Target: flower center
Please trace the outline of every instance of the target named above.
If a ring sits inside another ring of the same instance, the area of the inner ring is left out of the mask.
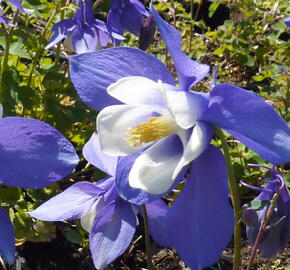
[[[146,143],[155,141],[175,133],[177,130],[177,126],[174,120],[168,117],[164,116],[157,116],[159,117],[154,117],[150,118],[147,122],[142,123],[133,128],[128,128],[128,132],[129,136],[127,143],[131,146],[137,147],[143,143]]]

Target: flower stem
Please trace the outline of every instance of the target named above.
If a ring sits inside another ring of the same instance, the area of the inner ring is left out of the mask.
[[[191,0],[190,11],[190,17],[191,21],[190,26],[190,33],[189,48],[188,53],[192,52],[191,51],[191,46],[193,35],[193,22],[192,24],[193,18],[193,8],[194,0]]]
[[[240,266],[240,262],[241,242],[241,211],[239,193],[238,185],[235,179],[234,175],[234,171],[232,166],[231,159],[229,151],[229,147],[226,141],[226,138],[223,132],[219,127],[215,126],[218,135],[221,140],[222,146],[226,161],[227,166],[228,178],[228,183],[231,195],[235,218],[234,243],[234,259],[233,270],[238,270]]]
[[[2,258],[0,256],[0,266],[4,269],[2,270],[7,270],[6,266]]]
[[[56,66],[59,62],[61,50],[61,43],[58,43],[57,46],[55,60],[55,61]],[[60,21],[62,21],[64,18],[65,13],[65,9],[61,9],[60,17]],[[65,0],[62,1],[62,6],[65,6],[67,1]]]
[[[47,39],[45,39],[48,29],[48,28],[50,24],[54,18],[55,16],[58,12],[59,11],[55,10],[48,21],[44,29],[40,38],[40,40],[34,57],[32,62],[30,72],[28,77],[27,86],[30,86],[31,84],[32,79],[34,72],[35,69],[39,59],[42,53],[43,49],[43,42]]]
[[[267,230],[267,228],[266,228],[269,223],[271,217],[277,201],[279,197],[281,190],[281,189],[276,193],[275,193],[272,199],[273,200],[264,217],[259,229],[255,242],[253,248],[251,252],[251,256],[246,270],[251,270],[256,254],[258,247],[260,243],[263,238],[264,234]]]
[[[13,34],[14,26],[9,26],[7,30],[6,30],[4,26],[3,27],[5,35],[5,48],[4,53],[3,60],[1,64],[1,72],[0,76],[1,80],[0,91],[0,102],[4,103],[4,91],[3,72],[7,70],[8,66],[8,62],[10,47],[12,39]],[[15,13],[15,15],[12,23],[15,24],[18,18],[19,12],[19,10],[18,9]]]
[[[150,243],[149,226],[148,221],[148,217],[146,207],[147,206],[143,205],[141,207],[143,211],[144,227],[145,240],[146,252],[146,256],[147,266],[148,270],[153,270],[152,256],[152,252]]]
[[[188,53],[192,52],[191,51],[191,46],[193,35],[193,22],[196,22],[197,19],[199,14],[204,1],[205,0],[200,0],[199,5],[198,3],[197,9],[194,16],[193,15],[193,10],[194,0],[191,0],[190,13],[191,24],[190,25],[190,35],[189,48]]]

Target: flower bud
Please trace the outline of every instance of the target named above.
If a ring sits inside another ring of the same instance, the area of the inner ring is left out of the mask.
[[[156,25],[154,21],[152,16],[148,16],[144,21],[140,31],[139,44],[139,48],[144,51],[147,50],[150,45],[153,41],[156,29]]]
[[[241,219],[246,225],[251,227],[258,228],[259,224],[258,216],[256,211],[251,208],[245,208],[242,213]]]

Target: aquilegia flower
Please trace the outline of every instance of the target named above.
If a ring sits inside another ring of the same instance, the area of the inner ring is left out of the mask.
[[[270,219],[270,222],[267,226],[268,230],[264,234],[260,243],[258,247],[260,251],[260,255],[264,257],[270,257],[283,250],[287,245],[289,239],[290,241],[290,197],[282,175],[272,168],[266,166],[250,164],[253,166],[262,167],[267,169],[271,172],[270,179],[266,182],[266,186],[260,188],[251,186],[247,184],[243,183],[246,187],[262,192],[254,200],[268,201],[272,199],[275,193],[279,193],[280,194],[275,208]],[[269,205],[265,205],[262,209],[256,211],[258,221],[256,226],[247,226],[247,237],[252,246],[254,245],[260,226],[269,207]]]
[[[50,40],[49,44],[45,47],[48,49],[59,43],[62,39],[66,38],[66,45],[73,51],[80,53],[91,52],[95,51],[101,47],[107,45],[110,36],[109,35],[106,24],[102,21],[94,18],[91,0],[79,0],[78,3],[79,11],[78,9],[72,19],[65,19],[59,22],[53,26],[52,30],[54,33]],[[121,38],[118,35],[117,38]]]
[[[108,14],[107,22],[108,28],[110,32],[115,32],[121,35],[126,31],[128,31],[138,36],[139,36],[143,21],[143,16],[148,16],[149,13],[146,10],[144,6],[140,1],[136,0],[110,0],[111,4],[111,8]]]
[[[82,227],[89,232],[90,244],[90,248],[96,269],[103,269],[110,263],[122,254],[128,247],[134,235],[138,220],[137,213],[142,212],[139,207],[124,200],[118,195],[115,184],[116,167],[121,165],[126,171],[126,164],[118,162],[118,158],[105,155],[100,151],[99,140],[96,132],[87,143],[83,150],[84,157],[91,163],[111,176],[94,184],[86,181],[77,183],[73,185],[60,194],[54,197],[28,214],[41,220],[52,221],[60,221],[76,219],[80,218]],[[151,229],[151,234],[158,243],[163,244],[167,236],[163,228],[165,226],[163,221],[166,214],[167,208],[166,204],[161,201],[157,201],[146,204],[149,220],[149,225]]]
[[[290,131],[285,121],[264,100],[253,93],[229,84],[215,85],[209,94],[190,91],[190,87],[200,81],[208,74],[209,68],[190,59],[181,51],[181,36],[177,30],[162,20],[152,6],[151,11],[161,35],[166,44],[175,64],[179,79],[179,87],[175,86],[174,80],[165,66],[154,57],[134,48],[119,47],[77,56],[70,57],[70,70],[71,78],[82,100],[92,108],[99,110],[104,108],[99,115],[97,121],[102,150],[112,155],[129,155],[144,150],[136,159],[127,175],[123,175],[123,185],[118,185],[118,191],[123,198],[130,199],[127,183],[153,194],[161,194],[174,186],[174,178],[182,179],[183,168],[191,162],[191,172],[184,189],[178,199],[169,210],[166,223],[171,224],[171,246],[175,247],[183,260],[193,269],[200,269],[214,262],[228,243],[233,231],[233,213],[228,201],[227,178],[224,159],[219,150],[209,144],[213,134],[212,124],[216,124],[230,133],[264,158],[276,164],[290,161]],[[211,248],[203,243],[212,243]]]
[[[207,149],[214,132],[212,124],[222,127],[270,162],[277,164],[286,162],[290,160],[290,129],[273,108],[256,95],[250,92],[229,84],[220,84],[214,87],[209,94],[189,91],[190,86],[197,83],[207,75],[209,69],[207,65],[201,65],[191,60],[181,51],[180,36],[176,29],[164,22],[152,7],[152,13],[162,36],[175,62],[180,81],[180,87],[175,86],[173,80],[165,67],[158,71],[151,56],[132,48],[121,48],[111,49],[84,57],[72,58],[72,79],[81,96],[85,95],[84,84],[87,80],[80,70],[86,64],[88,69],[94,69],[94,76],[89,76],[90,84],[96,87],[94,91],[102,92],[107,88],[107,93],[118,101],[123,104],[105,107],[97,117],[97,128],[99,132],[102,150],[110,155],[123,156],[129,155],[143,149],[147,148],[136,160],[130,172],[129,182],[132,187],[141,189],[152,194],[160,194],[166,192],[171,186],[182,168],[196,158]],[[136,69],[128,64],[134,61],[141,66]],[[86,96],[86,100],[90,99],[95,95],[91,92]],[[97,77],[98,69],[101,74]],[[90,60],[89,64],[85,58]]]
[[[1,207],[0,208],[0,254],[8,264],[13,264],[15,260],[14,253],[15,255],[15,244],[14,231],[13,226],[8,215],[5,210]]]
[[[290,17],[287,17],[284,19],[284,23],[288,26],[286,27],[290,27]]]
[[[20,0],[8,0],[11,4],[15,6],[16,8],[22,12],[29,14],[30,14],[34,11],[29,9],[23,8],[23,7],[19,1]],[[8,25],[12,26],[13,24],[8,20],[7,20],[3,14],[3,9],[0,5],[0,23],[8,24]],[[1,5],[1,0],[0,3]]]
[[[62,135],[56,130],[47,124],[35,119],[16,117],[6,117],[0,119],[0,183],[11,186],[27,188],[41,188],[61,179],[70,174],[78,162],[78,157],[71,143]],[[14,246],[15,242],[14,237],[13,227],[7,214],[3,208],[0,208],[0,255],[10,264],[14,263]],[[0,116],[2,116],[3,107],[0,103]]]

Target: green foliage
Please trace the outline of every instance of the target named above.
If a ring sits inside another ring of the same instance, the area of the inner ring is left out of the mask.
[[[266,206],[268,206],[274,201],[270,200],[255,200],[253,201],[252,201],[244,205],[243,207],[248,208],[250,208],[254,210],[260,210],[264,208]]]
[[[276,109],[286,120],[290,122],[290,67],[290,42],[281,39],[281,35],[289,32],[282,20],[290,11],[287,1],[262,0],[226,1],[218,0],[210,5],[208,16],[213,17],[221,4],[226,3],[231,12],[231,17],[216,29],[212,29],[202,20],[194,21],[195,14],[190,14],[190,0],[184,1],[155,1],[155,6],[166,20],[175,26],[181,33],[183,40],[183,50],[193,59],[218,67],[218,81],[232,83],[254,91],[273,103]],[[50,30],[53,24],[58,22],[62,18],[71,18],[73,14],[71,3],[64,10],[62,1],[36,0],[24,0],[23,5],[34,10],[31,16],[20,13],[15,17],[15,10],[9,8],[5,16],[12,20],[16,18],[16,26],[12,28],[2,25],[0,32],[1,62],[1,102],[4,106],[4,116],[12,116],[33,117],[49,123],[60,131],[73,142],[79,154],[95,129],[95,120],[97,112],[89,109],[79,98],[69,78],[67,50],[62,46],[49,51],[43,50],[51,35]],[[33,210],[39,205],[75,182],[82,180],[99,180],[104,176],[92,168],[89,174],[83,159],[77,172],[61,182],[40,190],[26,190],[0,185],[0,205],[8,210],[15,229],[16,238],[19,245],[28,240],[35,241],[47,240],[55,236],[55,224],[31,219],[26,212]],[[228,142],[231,147],[231,153],[236,180],[242,180],[253,185],[261,185],[262,170],[246,168],[247,163],[266,163],[259,156],[228,135]],[[176,75],[174,68],[164,43],[157,34],[148,52],[158,57]],[[71,242],[85,246],[84,232],[78,224],[63,231],[66,238]],[[99,17],[104,19],[109,8],[108,1],[102,0],[96,5],[95,10]],[[135,36],[125,33],[124,46],[137,46],[138,40]],[[249,201],[256,195],[244,187],[240,187],[242,199]],[[258,209],[269,202],[254,201],[246,206]],[[287,185],[290,189],[290,174],[287,165],[283,168]],[[210,91],[207,83],[201,82],[195,90]],[[213,144],[220,146],[220,141],[216,138]],[[8,53],[8,57],[5,61],[5,49]],[[278,263],[272,269],[280,269]],[[52,18],[51,24],[46,24]],[[55,11],[55,16],[51,18]]]

